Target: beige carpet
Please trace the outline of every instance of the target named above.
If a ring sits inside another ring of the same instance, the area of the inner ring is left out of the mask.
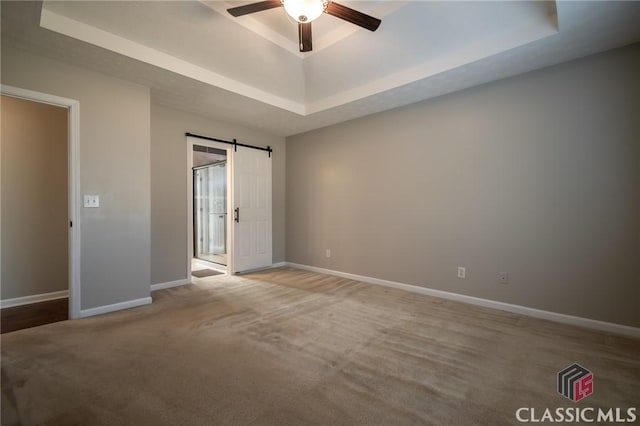
[[[153,292],[153,305],[83,320],[63,322],[2,335],[2,424],[93,425],[328,425],[481,424],[486,425],[517,424],[514,414],[518,407],[637,407],[640,393],[640,341],[634,340],[487,309],[364,284],[353,281],[285,268],[238,277],[211,277],[193,285]],[[595,393],[576,404],[556,392],[556,372],[576,361],[594,373]]]

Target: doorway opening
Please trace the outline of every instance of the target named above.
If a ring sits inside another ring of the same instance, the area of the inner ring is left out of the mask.
[[[202,145],[193,145],[193,165],[192,169],[193,187],[193,254],[195,266],[205,267],[205,270],[192,270],[192,275],[199,278],[214,275],[210,270],[216,272],[226,272],[228,261],[228,235],[227,217],[228,203],[227,196],[228,192],[227,177],[228,170],[227,154],[226,150]]]
[[[192,270],[202,267],[230,274],[244,273],[272,266],[272,254],[271,163],[273,151],[270,147],[260,147],[187,133],[187,199],[188,207],[187,234],[188,238],[187,277],[193,280]],[[227,176],[224,188],[226,197],[221,197],[223,176]],[[198,162],[197,157],[204,157],[204,161]],[[198,186],[202,188],[197,197]]]
[[[3,293],[0,307],[11,309],[4,312],[17,324],[29,317],[24,324],[43,324],[64,317],[74,319],[80,317],[80,277],[79,190],[79,101],[5,85],[1,85],[3,103],[12,101],[18,109],[13,109],[18,114],[10,118],[4,116],[10,109],[3,108],[3,119],[18,126],[15,134],[9,134],[10,126],[3,126],[3,176],[2,201],[3,252],[12,256],[4,256],[1,277]],[[17,141],[14,158],[5,157],[5,142]],[[59,145],[53,146],[54,128],[64,130]],[[34,253],[46,260],[34,268],[32,260]],[[19,235],[15,235],[25,223],[29,225],[28,229]],[[62,117],[53,122],[53,110]],[[44,211],[45,217],[30,217]],[[25,266],[19,263],[26,258],[30,264]],[[38,275],[37,270],[46,275],[44,280]],[[11,167],[5,167],[4,161],[11,161]],[[28,167],[19,166],[23,160],[28,163]],[[12,290],[5,283],[19,286]],[[5,188],[5,184],[11,184],[13,189]],[[44,179],[36,180],[41,175],[46,175]],[[48,152],[49,148],[55,148],[55,152]],[[25,257],[21,251],[29,251]],[[26,209],[23,215],[19,208]],[[14,191],[17,184],[22,186]],[[12,245],[19,240],[18,246]],[[3,332],[6,324],[3,320]],[[11,233],[3,231],[11,229]]]

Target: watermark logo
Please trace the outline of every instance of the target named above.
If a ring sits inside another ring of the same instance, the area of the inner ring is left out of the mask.
[[[575,363],[560,371],[557,376],[558,380],[558,392],[567,398],[575,402],[577,402],[592,394],[594,389],[593,375],[590,371],[578,364]]]
[[[584,406],[583,404],[576,404],[568,407],[543,408],[537,407],[521,407],[516,409],[515,417],[519,423],[574,423],[587,424],[592,423],[596,424],[613,423],[634,423],[638,420],[637,407],[615,407],[609,408]],[[592,372],[578,364],[574,363],[557,373],[557,392],[576,403],[592,394],[594,389],[594,377]]]

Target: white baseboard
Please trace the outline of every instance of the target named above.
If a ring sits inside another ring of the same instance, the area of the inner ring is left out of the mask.
[[[190,283],[190,280],[186,279],[180,279],[182,280],[178,280],[162,283],[152,284],[150,287],[150,291],[154,291],[159,290],[176,287],[188,284]]]
[[[146,305],[152,303],[152,297],[145,297],[143,298],[137,299],[93,308],[82,310],[80,312],[80,318],[84,318],[88,317],[112,312],[136,307]]]
[[[299,269],[331,275],[363,282],[407,291],[415,293],[496,309],[552,321],[608,332],[636,338],[640,338],[640,328],[574,316],[517,305],[459,294],[391,281],[348,273],[295,263],[285,262],[287,266]]]
[[[60,299],[69,297],[69,291],[67,290],[60,291],[47,293],[22,297],[0,300],[0,308],[6,308],[41,302],[46,301]]]
[[[271,268],[277,268],[287,266],[287,263],[283,261],[284,262],[280,262],[272,264]]]

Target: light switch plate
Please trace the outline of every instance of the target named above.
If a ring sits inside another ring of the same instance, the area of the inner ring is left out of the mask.
[[[84,195],[84,207],[87,208],[97,208],[100,206],[99,203],[99,195]]]

